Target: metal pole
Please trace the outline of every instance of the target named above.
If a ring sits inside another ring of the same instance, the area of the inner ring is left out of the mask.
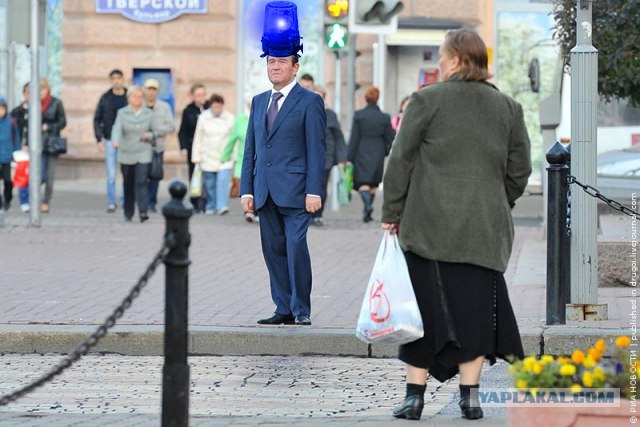
[[[380,92],[378,104],[381,110],[386,111],[385,101],[386,85],[385,86],[386,72],[386,45],[384,37],[386,37],[382,34],[378,34],[378,48],[377,52],[378,56],[378,61],[377,65],[380,67],[378,76],[379,80],[378,88]]]
[[[566,306],[570,301],[570,238],[567,227],[567,194],[569,186],[568,182],[570,155],[561,143],[557,142],[547,151],[546,157],[548,164],[548,198],[547,213],[548,223],[547,246],[546,325],[566,324]]]
[[[187,207],[183,200],[187,192],[187,185],[180,181],[173,181],[170,185],[169,190],[172,200],[163,207],[163,214],[166,220],[166,238],[173,243],[170,251],[164,261],[166,270],[164,363],[163,372],[162,427],[187,427],[189,423],[189,410],[190,370],[187,360],[188,348],[188,272],[190,261],[188,255],[188,249],[191,238],[189,231],[189,220],[193,212],[191,207]]]
[[[237,4],[236,18],[237,22],[236,39],[236,46],[241,46],[236,55],[236,104],[236,114],[239,115],[244,114],[245,110],[244,75],[245,77],[244,60],[245,53],[244,32],[244,24],[245,20],[244,9],[244,2],[240,0]]]
[[[338,51],[334,51],[336,57],[335,64],[335,87],[334,106],[334,110],[339,120],[341,116],[341,97],[342,87],[341,64],[341,60],[342,54]]]
[[[346,96],[347,102],[346,109],[347,107],[346,116],[346,123],[342,122],[342,129],[347,130],[347,134],[351,134],[350,133],[355,107],[355,103],[354,99],[355,95],[356,85],[355,79],[356,79],[355,71],[356,59],[356,52],[357,34],[349,34],[349,41],[347,61],[347,81]]]
[[[41,223],[41,197],[42,155],[41,111],[39,79],[39,0],[31,0],[30,19],[30,39],[31,61],[31,79],[29,87],[28,128],[29,157],[30,161],[29,166],[29,190],[30,212],[30,226],[35,227],[40,227]]]
[[[598,54],[592,43],[592,0],[577,0],[577,44],[571,51],[571,64],[572,84],[571,105],[572,121],[571,125],[572,155],[571,171],[574,176],[583,183],[596,186],[597,127],[597,118],[596,111],[598,98],[597,85],[598,70],[597,66]],[[595,200],[582,191],[572,191],[571,221],[572,234],[571,249],[571,303],[576,304],[596,304],[598,283],[597,226],[597,205]]]

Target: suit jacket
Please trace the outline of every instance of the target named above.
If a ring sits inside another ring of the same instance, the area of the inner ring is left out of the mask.
[[[384,182],[383,222],[400,223],[400,240],[403,247],[427,259],[457,263],[468,263],[504,272],[511,252],[514,232],[510,206],[524,191],[531,171],[530,145],[521,105],[489,84],[456,80],[431,85],[413,94],[407,108],[387,166]]]
[[[279,207],[304,208],[306,194],[323,195],[324,189],[325,145],[326,114],[323,100],[320,96],[296,84],[286,98],[278,113],[270,133],[266,129],[266,114],[271,94],[270,90],[258,95],[253,98],[246,139],[243,160],[240,195],[254,195],[254,209],[260,209],[265,203],[269,194]]]
[[[347,148],[337,115],[332,109],[326,109],[327,118],[326,139],[325,169],[330,170],[335,164],[347,162]]]

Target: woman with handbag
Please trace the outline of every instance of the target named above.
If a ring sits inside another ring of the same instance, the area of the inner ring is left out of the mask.
[[[399,347],[399,358],[406,363],[407,394],[403,403],[394,409],[393,415],[398,418],[419,419],[423,408],[427,374],[443,382],[460,372],[460,406],[464,419],[477,419],[483,416],[477,393],[481,371],[485,358],[493,364],[497,358],[523,358],[523,347],[503,275],[511,253],[514,233],[510,209],[524,192],[531,170],[529,141],[521,105],[489,83],[487,48],[479,35],[471,29],[460,29],[448,33],[440,50],[440,73],[444,82],[428,86],[412,95],[390,157],[384,179],[383,228],[399,233],[424,326],[424,337]]]
[[[65,128],[66,124],[66,118],[62,101],[51,95],[51,89],[47,79],[42,78],[39,83],[40,85],[40,93],[42,117],[42,142],[43,146],[42,165],[42,175],[45,189],[40,210],[44,213],[49,213],[53,191],[55,176],[59,155],[66,153],[66,139],[61,137],[61,130]]]
[[[224,109],[224,100],[221,95],[213,94],[210,99],[210,108],[201,114],[198,119],[193,141],[192,154],[192,162],[200,166],[204,180],[204,188],[206,195],[205,215],[225,215],[229,212],[228,204],[231,174],[233,165],[231,161],[222,161],[222,155],[232,129],[234,121],[234,115]]]
[[[153,112],[144,105],[145,99],[143,90],[139,87],[133,86],[127,90],[128,105],[118,111],[112,131],[112,140],[114,147],[118,148],[118,159],[123,177],[124,197],[124,215],[127,222],[132,220],[137,203],[140,221],[144,222],[149,218],[148,213],[149,198],[148,194],[149,184],[149,169],[152,161],[155,123]]]

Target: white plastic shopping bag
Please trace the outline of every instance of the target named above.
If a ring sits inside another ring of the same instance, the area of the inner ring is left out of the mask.
[[[376,258],[367,289],[362,305],[356,329],[356,337],[368,343],[379,343],[399,345],[414,341],[424,336],[422,319],[410,278],[405,258],[398,241],[397,235],[392,235],[387,231],[384,235]]]
[[[190,197],[195,197],[193,198],[201,197],[202,193],[203,180],[202,177],[202,172],[199,164],[196,164],[190,181]]]

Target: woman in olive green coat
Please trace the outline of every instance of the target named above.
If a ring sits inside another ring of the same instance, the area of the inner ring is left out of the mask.
[[[474,420],[483,416],[476,394],[470,391],[478,388],[481,370],[485,357],[494,363],[496,358],[523,357],[522,345],[503,275],[511,252],[514,232],[510,209],[524,191],[531,171],[529,141],[520,105],[486,81],[488,77],[486,46],[473,30],[461,29],[449,33],[440,51],[440,71],[443,82],[429,86],[412,95],[390,158],[384,180],[383,227],[399,235],[424,323],[424,338],[400,347],[399,358],[407,364],[407,398],[394,411],[395,417],[415,419],[421,416],[427,373],[442,382],[460,373],[460,405],[463,417]]]

